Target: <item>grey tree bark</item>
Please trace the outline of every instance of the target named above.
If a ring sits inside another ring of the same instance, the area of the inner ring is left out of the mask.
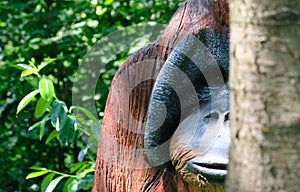
[[[232,139],[230,157],[229,173],[226,184],[226,191],[261,191],[265,192],[272,191],[300,191],[300,185],[300,60],[300,0],[266,0],[262,1],[256,0],[230,0],[231,51],[230,76],[231,98],[231,115]]]

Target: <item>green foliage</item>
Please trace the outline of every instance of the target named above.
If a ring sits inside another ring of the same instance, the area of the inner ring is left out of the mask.
[[[28,105],[31,100],[39,93],[39,90],[36,90],[32,91],[25,96],[20,102],[17,108],[17,110],[16,114],[17,114]]]
[[[54,86],[52,81],[45,78],[41,78],[43,79],[40,79],[39,84],[39,89],[41,97],[44,101],[48,101],[48,102],[52,100],[54,96]]]
[[[38,89],[32,91],[21,100],[17,108],[17,114],[20,113],[40,92],[40,97],[36,103],[35,110],[35,116],[38,118],[44,115],[44,117],[28,129],[31,130],[39,128],[39,138],[41,141],[45,133],[47,120],[51,122],[53,129],[44,143],[47,144],[52,140],[56,138],[58,140],[61,147],[67,147],[75,142],[77,137],[75,124],[76,120],[71,112],[68,108],[65,102],[58,100],[55,95],[55,89],[52,80],[48,77],[39,73],[41,69],[51,62],[56,61],[53,59],[48,59],[36,67],[35,58],[28,62],[31,66],[24,64],[20,64],[18,65],[22,71],[21,76],[23,75],[25,71],[32,70],[25,76],[36,75]],[[65,183],[65,191],[69,191],[75,189],[72,183],[76,182],[76,186],[82,186],[77,191],[89,185],[87,178],[93,177],[90,175],[85,175],[94,171],[92,168],[84,169],[81,168],[76,175],[71,175],[48,169],[35,166],[30,168],[36,171],[27,174],[26,179],[30,179],[42,176],[48,174],[43,180],[41,186],[42,191],[51,192],[56,188],[59,182],[65,178],[69,178],[68,182]],[[71,106],[72,109],[78,109],[89,117],[100,127],[99,120],[95,117],[86,109],[82,107]],[[88,149],[91,145],[90,143],[79,152],[78,160],[83,163],[78,164],[83,167],[86,163],[81,161],[83,161]],[[61,175],[55,178],[53,178],[56,174]]]
[[[98,80],[97,89],[93,96],[87,95],[83,100],[92,102],[96,105],[97,115],[81,106],[72,106],[72,87],[78,66],[86,52],[91,49],[96,42],[112,32],[131,25],[147,21],[155,21],[159,23],[166,23],[182,1],[155,1],[125,0],[121,1],[101,0],[78,0],[70,1],[48,0],[10,0],[0,1],[0,122],[1,126],[0,137],[0,175],[1,179],[0,191],[77,191],[90,190],[92,184],[95,161],[95,153],[99,136],[99,130],[111,81],[117,69],[129,54],[140,47],[133,41],[124,42],[124,47],[131,47],[109,59]],[[85,142],[79,135],[91,135]],[[80,112],[82,116],[74,116],[75,111]],[[29,169],[28,165],[36,165]],[[90,122],[86,126],[86,121]]]

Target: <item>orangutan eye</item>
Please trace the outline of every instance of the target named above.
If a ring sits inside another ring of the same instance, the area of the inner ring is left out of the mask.
[[[213,112],[208,114],[204,117],[204,118],[208,120],[211,119],[217,120],[219,118],[219,114],[217,112]]]

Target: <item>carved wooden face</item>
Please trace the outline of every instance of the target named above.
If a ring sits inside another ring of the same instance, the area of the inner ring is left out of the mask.
[[[160,72],[155,83],[152,94],[148,111],[148,116],[145,130],[144,143],[147,159],[153,166],[159,166],[163,167],[170,166],[170,160],[176,170],[186,182],[195,185],[204,185],[210,183],[223,184],[227,173],[226,168],[228,161],[228,157],[230,141],[229,119],[229,89],[227,84],[228,80],[229,64],[229,33],[223,34],[215,32],[203,31],[195,37],[192,35],[188,36],[180,42],[170,55]]]
[[[205,102],[199,110],[193,113],[181,122],[171,138],[170,149],[170,156],[172,163],[176,170],[187,183],[197,184],[201,185],[209,183],[216,183],[220,184],[224,183],[225,177],[227,173],[226,169],[228,162],[228,158],[230,143],[229,111],[229,92],[227,86],[217,91],[218,95],[211,100]]]

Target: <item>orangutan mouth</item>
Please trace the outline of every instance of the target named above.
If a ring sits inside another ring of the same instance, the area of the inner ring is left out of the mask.
[[[194,162],[190,162],[187,168],[189,171],[197,175],[197,178],[205,181],[205,180],[211,183],[223,183],[227,174],[227,169],[226,171],[227,164],[217,163],[206,163]]]

